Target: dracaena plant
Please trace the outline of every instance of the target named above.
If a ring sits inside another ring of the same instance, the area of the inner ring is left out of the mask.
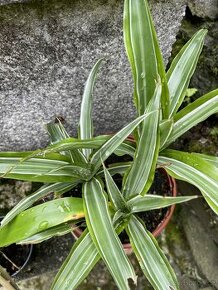
[[[143,271],[154,289],[179,289],[175,273],[152,235],[147,229],[136,213],[168,206],[195,198],[195,196],[165,197],[158,195],[154,196],[149,194],[149,189],[153,181],[156,167],[162,167],[173,177],[190,182],[199,188],[206,201],[215,213],[218,213],[218,180],[217,157],[168,149],[171,143],[188,130],[218,110],[218,89],[201,97],[181,110],[179,108],[183,100],[202,48],[206,30],[199,30],[176,56],[166,73],[147,1],[143,0],[125,0],[124,9],[124,42],[132,70],[134,82],[134,99],[138,114],[137,118],[113,136],[101,136],[93,137],[93,127],[91,119],[92,103],[92,93],[96,75],[102,60],[98,61],[93,68],[86,83],[81,108],[78,138],[70,138],[61,123],[47,125],[52,144],[44,149],[31,152],[0,152],[0,171],[3,177],[41,182],[46,183],[38,190],[24,199],[8,213],[2,222],[0,233],[0,247],[15,243],[37,243],[57,235],[62,235],[71,231],[74,223],[84,218],[87,226],[80,237],[76,242],[57,275],[51,289],[75,289],[85,278],[100,258],[105,262],[119,289],[130,289],[132,284],[137,284],[137,279],[134,270],[122,247],[118,234],[125,230]],[[133,157],[132,162],[113,164],[106,168],[104,162],[113,153],[120,155],[127,154]],[[82,198],[61,196],[78,185],[82,184]],[[55,192],[55,199],[36,206],[33,203],[51,192]],[[118,188],[113,178],[114,173],[123,175],[122,188]],[[125,140],[132,131],[135,137],[135,144]]]

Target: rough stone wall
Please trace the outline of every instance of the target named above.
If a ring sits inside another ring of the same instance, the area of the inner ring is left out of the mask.
[[[81,1],[77,0],[23,1],[2,0],[0,8],[0,138],[0,150],[22,150],[38,148],[46,144],[48,140],[43,125],[48,122],[52,121],[58,116],[62,116],[65,120],[65,124],[70,133],[75,134],[79,117],[81,99],[85,81],[91,68],[97,59],[105,56],[105,62],[102,67],[96,86],[93,118],[97,133],[105,133],[114,132],[122,127],[135,116],[135,112],[132,102],[132,81],[129,67],[122,42],[122,18],[123,0],[101,0]],[[185,12],[185,5],[182,0],[156,1],[150,1],[160,43],[166,63],[170,55],[172,44],[175,40],[180,24]],[[26,3],[7,4],[13,2],[28,2]]]
[[[203,18],[217,19],[218,15],[218,1],[216,0],[190,0],[192,1],[188,1],[187,4],[189,7],[193,15]]]

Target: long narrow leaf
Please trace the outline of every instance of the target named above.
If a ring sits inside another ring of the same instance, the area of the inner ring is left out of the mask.
[[[33,194],[29,195],[23,199],[10,211],[7,214],[1,222],[1,226],[4,226],[9,222],[17,215],[31,206],[36,201],[44,197],[49,194],[49,193],[58,191],[69,190],[71,189],[73,185],[70,183],[54,183],[56,184],[49,185],[45,185],[35,192]]]
[[[70,224],[66,223],[65,223],[53,227],[29,237],[26,239],[22,240],[16,244],[23,244],[21,245],[28,244],[35,244],[40,243],[49,239],[56,236],[61,236],[66,234],[72,232],[72,227]]]
[[[53,283],[51,290],[59,290],[64,284],[65,290],[69,290],[74,289],[79,286],[79,285],[86,277],[100,258],[98,251],[90,235],[86,229],[73,246],[70,253],[61,267]],[[123,227],[118,227],[120,228],[116,228],[116,233],[117,231],[118,235]]]
[[[43,156],[37,156],[37,155],[36,151],[24,151],[26,152],[21,151],[21,152],[6,151],[4,152],[0,152],[0,160],[2,159],[4,163],[4,158],[11,159],[13,163],[13,157],[15,161],[20,161],[20,162],[32,159],[29,157],[35,154],[36,156],[33,157],[36,159],[38,159],[39,162],[52,162],[50,163],[58,162],[64,162],[69,163],[71,162],[70,158],[61,154],[57,153],[44,153]],[[38,149],[37,152],[39,152]],[[61,163],[63,164],[65,163]]]
[[[12,157],[0,157],[0,171],[1,177],[8,178],[24,180],[33,181],[52,183],[61,182],[74,182],[75,178],[80,179],[87,179],[90,175],[90,166],[85,164],[77,164],[69,163],[64,161],[56,160],[50,160],[41,158],[32,158],[24,161],[20,158]]]
[[[79,135],[80,139],[91,139],[93,136],[93,126],[91,114],[92,114],[92,102],[93,102],[92,98],[93,90],[96,78],[98,71],[103,59],[101,59],[96,62],[90,73],[86,82],[84,91],[82,99],[79,127]],[[92,151],[91,149],[83,149],[82,151],[83,153],[86,157],[88,159]]]
[[[168,91],[164,67],[163,61],[153,23],[147,1],[143,0],[126,0],[124,7],[124,41],[127,53],[132,69],[134,79],[135,87],[134,97],[139,116],[140,115],[144,114],[146,108],[150,100],[154,93],[156,85],[155,79],[160,75],[163,88],[161,100],[164,119],[168,117],[169,92]]]
[[[34,157],[35,158],[43,158],[40,156],[54,156],[52,155],[62,156],[63,159],[64,157],[65,156],[52,152],[61,152],[66,150],[70,150],[76,148],[78,149],[83,148],[87,148],[98,149],[112,137],[107,135],[103,135],[101,136],[95,137],[91,139],[83,140],[78,139],[74,138],[69,138],[59,142],[56,144],[51,145],[46,148],[42,150],[38,150],[29,152],[25,154],[21,154],[21,156],[23,156],[24,161],[28,160]],[[135,144],[130,141],[126,140],[118,146],[115,151],[118,155],[122,155],[127,154],[131,156],[133,156],[135,152]],[[10,152],[7,153],[10,154]]]
[[[167,207],[172,205],[175,204],[186,202],[198,197],[199,196],[191,196],[171,197],[165,197],[157,195],[148,195],[144,196],[138,195],[128,201],[128,205],[131,209],[131,212],[139,212],[148,211],[161,208]]]
[[[125,211],[127,207],[125,200],[122,194],[116,184],[109,172],[103,164],[104,172],[104,174],[107,188],[107,192],[112,203],[116,211],[120,209],[121,210]]]
[[[218,89],[215,90],[201,97],[180,111],[175,115],[173,128],[169,137],[164,146],[165,147],[166,147],[187,131],[196,125],[204,120],[205,120],[211,115],[217,112],[218,112]]]
[[[111,176],[115,175],[116,174],[124,175],[126,172],[130,167],[132,163],[133,162],[124,162],[122,163],[115,163],[110,165],[107,170],[108,170]],[[96,175],[96,177],[103,177],[104,175],[104,170],[102,169],[101,171],[100,169]]]
[[[167,119],[163,120],[160,124],[160,149],[162,149],[167,141],[172,131],[173,127],[173,119]]]
[[[122,245],[116,233],[112,223],[108,209],[108,205],[106,197],[100,182],[94,178],[90,181],[84,185],[84,205],[86,221],[87,225],[93,241],[99,252],[102,258],[106,264],[113,277],[116,282],[117,286],[121,289],[125,290],[129,289],[129,282],[132,281],[135,285],[136,281],[136,277],[133,269],[128,259],[123,250]]]
[[[132,132],[144,119],[149,118],[150,115],[154,113],[155,112],[150,112],[137,118],[130,123],[114,135],[105,143],[103,145],[92,157],[91,159],[91,163],[93,166],[93,173],[96,173],[97,171],[101,165],[101,163],[105,161],[122,143]]]
[[[50,123],[46,125],[47,130],[50,136],[51,142],[51,144],[55,144],[58,143],[58,142],[66,139],[70,137],[60,121],[58,119],[59,123]],[[72,162],[81,163],[85,163],[87,162],[85,157],[80,150],[75,149],[71,149],[71,150],[62,151],[61,153],[70,157],[72,161]]]
[[[197,156],[206,161],[210,163],[216,167],[217,169],[218,167],[218,156],[214,156],[205,154],[197,153],[193,153],[191,154]]]
[[[202,29],[196,33],[181,50],[178,54],[174,59],[167,73],[168,84],[170,95],[170,117],[175,115],[183,100],[191,78],[195,70],[198,60],[200,54],[202,49],[204,40],[207,30]]]
[[[75,220],[84,217],[83,203],[82,199],[78,198],[68,197],[46,202],[46,204],[42,204],[26,210],[15,217],[11,222],[0,228],[0,247],[6,246],[10,244],[18,242],[27,238],[35,234],[68,221]]]
[[[136,152],[135,157],[132,163],[132,166],[125,180],[124,188],[123,189],[123,193],[126,198],[129,198],[134,195],[140,194],[145,195],[153,180],[159,148],[159,141],[160,143],[159,134],[159,113],[161,90],[161,85],[157,83],[155,94],[148,107],[146,111],[151,112],[148,118],[145,119],[143,123],[143,129]]]
[[[140,264],[141,267],[145,275],[149,281],[152,285],[154,289],[159,290],[165,290],[167,289],[178,290],[179,286],[177,281],[176,276],[167,259],[159,247],[157,243],[152,234],[147,231],[142,223],[133,215],[128,225],[127,229],[131,244]]]
[[[218,188],[218,169],[210,163],[206,161],[198,156],[187,153],[174,150],[165,150],[161,155],[158,160],[160,165],[164,166],[164,167],[170,175],[174,177],[188,182],[196,186],[202,193],[209,205],[217,215],[218,213],[218,194],[217,196]]]
[[[170,157],[168,158],[173,158],[186,164],[191,166],[197,170],[207,175],[212,179],[214,179],[217,183],[218,181],[218,168],[211,163],[210,163],[203,158],[202,159],[201,154],[192,153],[184,152],[176,150],[167,149],[161,152],[161,156]]]
[[[86,231],[84,231],[80,238],[76,242],[73,246],[68,256],[62,265],[58,273],[55,278],[51,288],[51,290],[61,290],[59,289],[70,290],[75,289],[87,276],[99,259],[100,257],[96,248],[91,238],[90,234]]]

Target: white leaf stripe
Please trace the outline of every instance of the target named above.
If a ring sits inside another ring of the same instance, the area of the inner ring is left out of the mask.
[[[212,209],[218,214],[218,194],[217,196],[218,188],[218,182],[208,176],[195,168],[189,165],[175,159],[163,156],[160,156],[158,159],[159,164],[163,164],[161,165],[167,170],[170,175],[172,174],[176,175],[176,178],[181,179],[190,183],[194,185],[212,202],[214,206]]]
[[[66,234],[72,232],[72,226],[69,224],[63,224],[56,226],[42,232],[41,232],[29,237],[29,238],[22,240],[16,244],[22,244],[20,245],[29,244],[35,244],[40,243],[49,239],[55,236],[61,236]]]
[[[192,196],[172,197],[165,197],[157,195],[152,195],[146,194],[148,195],[142,196],[139,195],[133,198],[128,201],[128,204],[131,209],[131,212],[139,212],[152,210],[167,207],[176,204],[188,201],[198,197],[199,196]]]
[[[152,40],[145,45],[145,35],[146,35],[144,31],[145,25],[140,25],[144,20],[149,18],[144,18],[144,10],[148,15],[148,8],[145,4],[143,8],[141,4],[146,2],[142,1],[134,1],[130,0],[130,20],[133,25],[133,11],[137,17],[138,21],[134,23],[137,26],[132,29],[132,26],[130,26],[130,31],[132,47],[132,51],[134,56],[136,71],[136,86],[137,94],[139,98],[139,108],[141,109],[140,114],[141,115],[143,114],[147,105],[149,101],[149,96],[153,95],[155,88],[155,82],[154,78],[157,74],[157,67],[156,58],[150,67],[151,70],[148,75],[147,66],[148,61],[145,60],[146,52],[148,49],[148,45],[150,46],[150,50],[153,51],[153,55],[155,55],[155,50],[153,41],[153,37],[150,36],[149,40]],[[147,27],[151,34],[151,24],[148,20]],[[141,86],[147,88],[147,92],[141,90]],[[134,30],[138,31],[140,35],[136,34]],[[146,85],[147,82],[149,85]],[[150,58],[150,60],[154,58]]]
[[[34,158],[32,157],[38,157],[35,159],[42,159],[44,158],[40,156],[42,155],[43,157],[46,153],[48,156],[54,155],[53,159],[60,159],[54,157],[58,155],[58,156],[65,160],[67,158],[66,157],[57,153],[51,153],[54,152],[61,152],[67,150],[75,149],[86,148],[98,149],[112,137],[108,135],[104,135],[102,136],[94,137],[91,139],[82,140],[74,138],[69,138],[58,142],[58,143],[51,145],[46,148],[42,150],[38,150],[30,152],[26,154],[21,153],[19,152],[15,152],[15,154],[19,154],[25,158],[21,160],[23,162],[29,160]],[[118,150],[118,153],[125,154],[129,154],[130,156],[134,155],[135,146],[133,145],[131,141],[126,140],[118,146],[115,151]],[[0,156],[1,158],[1,154],[0,152]],[[7,154],[9,154],[8,151]]]
[[[131,166],[132,162],[126,162],[122,164],[116,164],[116,163],[107,168],[107,169],[112,176],[118,173],[119,174],[124,175],[124,174],[129,167]],[[97,174],[96,173],[96,177],[100,177],[104,176],[104,170],[99,170]]]
[[[218,112],[218,95],[216,95],[211,99],[207,100],[203,103],[198,106],[197,105],[196,108],[194,103],[189,105],[192,110],[190,111],[188,107],[181,110],[178,114],[179,115],[183,115],[177,120],[176,120],[173,126],[173,129],[164,147],[169,146],[169,144],[176,140],[179,137],[187,131],[199,123],[205,120],[211,115],[217,112]],[[185,114],[183,114],[182,110],[187,110],[189,111]],[[202,98],[205,97],[204,95]]]
[[[133,195],[139,194],[144,195],[149,188],[150,184],[153,179],[155,169],[154,164],[156,168],[157,151],[159,150],[159,132],[158,128],[159,122],[159,112],[161,92],[161,86],[158,82],[156,88],[153,98],[150,102],[146,110],[146,114],[150,112],[150,116],[143,121],[142,133],[141,134],[137,150],[130,170],[126,178],[123,190],[124,198],[128,198]]]
[[[90,182],[87,182],[84,186],[84,196],[83,194],[85,209],[85,215],[88,228],[92,238],[101,256],[105,262],[108,268],[117,284],[118,288],[125,290],[130,289],[128,283],[128,279],[133,279],[131,280],[136,281],[136,277],[133,269],[128,259],[123,250],[122,245],[116,233],[112,223],[108,209],[108,204],[104,193],[100,183],[97,179],[93,178]]]
[[[14,176],[18,176],[18,178],[20,174],[20,179],[32,178],[36,179],[44,176],[45,177],[44,181],[46,181],[46,177],[50,177],[54,176],[61,177],[59,176],[70,177],[74,177],[85,178],[90,175],[90,169],[88,165],[82,164],[72,164],[64,161],[35,158],[32,158],[28,160],[22,161],[22,159],[13,157],[12,158],[6,157],[0,157],[0,174],[3,174],[3,177],[7,177],[9,178]],[[49,183],[49,178],[48,181]],[[67,180],[62,180],[65,181]]]
[[[51,290],[61,290],[64,284],[64,290],[71,290],[76,288],[86,277],[92,269],[100,257],[96,248],[93,242],[89,233],[86,230],[79,239],[73,246],[68,256],[62,265],[59,271],[54,280]]]
[[[66,139],[69,138],[69,135],[62,124],[60,120],[58,120],[59,122],[58,124],[54,123],[51,123],[47,124],[47,130],[50,136],[51,142],[51,144],[55,144],[58,143],[58,142]],[[72,162],[74,162],[79,163],[77,162],[87,163],[87,161],[85,157],[80,150],[76,149],[72,149],[70,150],[62,151],[61,153],[70,157]]]
[[[116,210],[125,210],[126,206],[126,203],[123,196],[120,191],[110,174],[109,172],[103,164],[105,179],[107,188],[107,192],[111,201],[113,205]]]
[[[218,181],[218,169],[214,164],[209,162],[205,160],[201,157],[201,154],[197,154],[191,153],[175,150],[169,149],[165,149],[167,150],[162,151],[160,155],[174,159],[175,159],[193,167],[197,170],[201,171],[203,173],[216,181]]]
[[[138,259],[141,267],[145,275],[149,281],[156,290],[162,290],[171,289],[178,290],[179,288],[175,273],[174,272],[169,263],[156,242],[151,233],[146,230],[144,225],[133,215],[130,220],[128,226],[128,234],[130,238],[131,243]]]
[[[166,117],[168,109],[167,107],[169,100],[168,91],[163,61],[159,47],[154,27],[150,13],[147,1],[142,0],[136,1],[130,0],[126,0],[124,7],[124,41],[127,53],[131,66],[135,84],[134,95],[136,105],[139,115],[143,114],[155,90],[155,80],[159,74],[161,77],[163,87],[162,104],[163,115]]]
[[[80,139],[88,139],[92,138],[93,131],[93,127],[91,115],[92,111],[92,95],[96,77],[98,70],[103,59],[101,59],[96,62],[90,73],[86,82],[84,91],[82,99],[80,116],[79,129]],[[83,149],[82,151],[84,155],[88,158],[92,151],[91,149]]]
[[[218,157],[216,156],[209,155],[198,153],[191,153],[194,155],[201,158],[206,161],[213,165],[217,168],[218,168]]]
[[[7,214],[1,222],[1,226],[3,226],[7,224],[10,221],[17,215],[31,206],[36,201],[40,199],[48,194],[52,192],[57,192],[61,190],[63,193],[63,190],[69,190],[75,185],[71,183],[54,183],[56,184],[42,186],[41,188],[32,194],[29,195],[23,199],[10,211]]]
[[[202,30],[198,31],[181,50],[178,54],[174,59],[168,72],[167,73],[168,84],[170,95],[170,117],[174,115],[181,104],[185,96],[185,92],[189,84],[190,79],[194,71],[200,54],[203,46],[203,41],[207,31],[202,29]]]
[[[105,143],[102,146],[92,157],[91,160],[91,164],[93,164],[93,174],[95,174],[100,167],[102,162],[103,162],[119,147],[122,143],[142,121],[150,116],[153,112],[154,111],[152,111],[137,118],[130,123],[114,135]]]
[[[123,193],[126,198],[133,196],[131,195],[141,194],[146,184],[150,174],[151,167],[153,163],[153,158],[156,150],[157,134],[154,134],[155,126],[157,127],[159,116],[159,111],[153,113],[150,117],[146,127],[144,127],[144,131],[143,135],[146,136],[146,145],[144,142],[145,139],[143,138],[140,139],[140,143],[130,170],[126,179],[124,186]],[[146,146],[149,139],[149,143],[154,144],[151,146]]]
[[[166,119],[162,121],[159,126],[160,130],[160,150],[161,150],[167,141],[172,131],[173,127],[173,119]]]

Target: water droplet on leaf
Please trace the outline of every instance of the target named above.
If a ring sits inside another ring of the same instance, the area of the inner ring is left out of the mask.
[[[38,230],[42,231],[43,230],[47,229],[48,225],[48,221],[42,221],[39,225]]]

